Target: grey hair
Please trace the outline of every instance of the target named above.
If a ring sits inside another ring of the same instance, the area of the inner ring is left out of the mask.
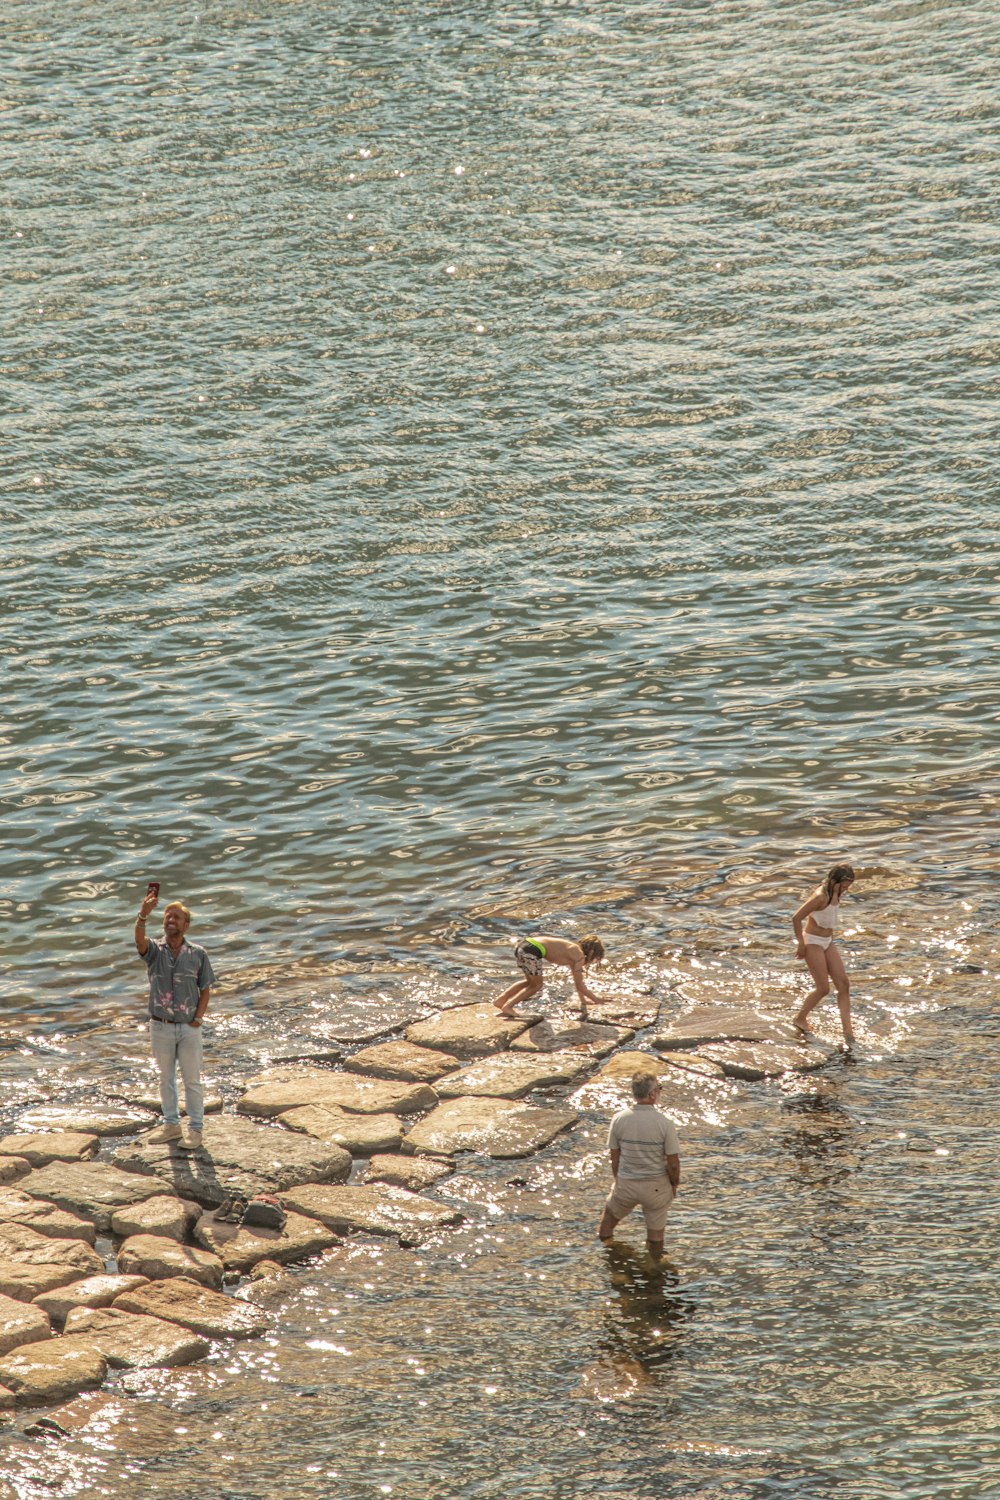
[[[650,1071],[641,1070],[633,1074],[631,1081],[632,1092],[637,1101],[642,1101],[647,1099],[659,1084],[659,1080],[656,1074]]]

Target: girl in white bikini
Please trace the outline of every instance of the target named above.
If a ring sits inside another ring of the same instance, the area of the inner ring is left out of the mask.
[[[831,984],[835,987],[846,1047],[850,1048],[854,1041],[851,1017],[849,980],[841,957],[834,941],[842,894],[849,889],[855,878],[854,870],[849,864],[838,864],[832,869],[824,882],[816,891],[794,914],[793,925],[797,942],[797,957],[805,960],[814,982],[814,987],[803,1003],[792,1024],[804,1037],[812,1034],[806,1017],[829,992]]]

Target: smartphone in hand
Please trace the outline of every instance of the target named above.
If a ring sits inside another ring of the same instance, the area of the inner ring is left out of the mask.
[[[156,881],[149,881],[147,887],[147,898],[151,895],[156,901],[158,899],[160,888],[160,882]]]

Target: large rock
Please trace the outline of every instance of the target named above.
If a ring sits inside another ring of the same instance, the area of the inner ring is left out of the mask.
[[[304,1106],[290,1110],[278,1117],[280,1125],[295,1132],[302,1133],[323,1142],[337,1145],[357,1156],[369,1156],[376,1152],[396,1150],[402,1139],[403,1127],[399,1117],[393,1114],[359,1114],[332,1107]]]
[[[358,1113],[389,1113],[407,1115],[431,1108],[438,1097],[428,1085],[403,1083],[320,1069],[285,1069],[268,1072],[250,1080],[246,1092],[238,1102],[237,1109],[241,1114],[272,1117],[303,1106],[335,1107]]]
[[[772,1042],[745,1043],[731,1042],[714,1044],[698,1048],[697,1057],[717,1063],[728,1077],[751,1081],[757,1081],[791,1072],[808,1072],[823,1066],[830,1055],[825,1048],[804,1047],[801,1040],[791,1045]]]
[[[585,1055],[578,1053],[521,1054],[506,1052],[472,1063],[438,1082],[438,1092],[442,1099],[478,1096],[513,1099],[521,1097],[537,1089],[571,1084],[589,1071],[591,1064]]]
[[[79,1307],[97,1308],[112,1305],[116,1298],[127,1292],[148,1284],[146,1277],[107,1273],[95,1275],[41,1294],[34,1299],[34,1304],[46,1313],[53,1326],[61,1328],[70,1312]]]
[[[490,1003],[482,1003],[443,1011],[425,1020],[414,1023],[406,1028],[406,1040],[417,1046],[440,1050],[460,1060],[466,1060],[490,1055],[508,1048],[516,1037],[541,1020],[540,1014],[527,1012],[513,1017],[505,1017]]]
[[[635,1035],[634,1031],[626,1027],[587,1021],[545,1019],[515,1038],[511,1045],[512,1051],[533,1053],[580,1052],[595,1057],[604,1057]]]
[[[110,1233],[112,1215],[115,1209],[127,1206],[154,1196],[159,1190],[155,1184],[104,1161],[78,1163],[57,1162],[32,1172],[21,1184],[22,1190],[35,1197],[48,1200],[58,1207],[91,1221],[99,1234]]]
[[[48,1339],[51,1334],[49,1318],[43,1310],[33,1304],[0,1295],[0,1357],[22,1345]]]
[[[577,1122],[576,1114],[564,1109],[537,1108],[513,1101],[490,1098],[463,1098],[442,1103],[425,1119],[417,1124],[407,1137],[407,1144],[411,1149],[439,1155],[452,1155],[458,1152],[473,1151],[500,1158],[528,1156],[550,1142],[557,1135]]]
[[[106,1105],[97,1110],[80,1106],[40,1106],[30,1109],[19,1117],[17,1123],[25,1132],[77,1132],[105,1137],[133,1134],[155,1123],[147,1112]]]
[[[172,1322],[210,1339],[255,1337],[264,1333],[270,1325],[270,1317],[258,1309],[184,1278],[173,1278],[166,1281],[150,1283],[135,1291],[123,1293],[114,1304],[116,1309]]]
[[[38,1232],[53,1238],[83,1239],[90,1244],[95,1244],[97,1230],[92,1222],[57,1207],[47,1200],[35,1198],[18,1188],[0,1188],[0,1224],[9,1223],[26,1224]]]
[[[454,1172],[454,1162],[443,1162],[427,1157],[386,1154],[374,1156],[362,1178],[363,1183],[381,1183],[406,1189],[412,1192],[419,1192]]]
[[[20,1157],[28,1161],[32,1168],[45,1166],[54,1161],[84,1161],[96,1156],[99,1145],[98,1135],[74,1131],[57,1132],[9,1135],[0,1139],[0,1155]]]
[[[682,1015],[654,1039],[654,1046],[664,1051],[689,1049],[708,1043],[731,1041],[758,1042],[762,1041],[794,1043],[800,1039],[789,1021],[757,1012],[747,1007],[729,1006],[703,1006]]]
[[[195,1237],[219,1258],[227,1273],[247,1274],[259,1261],[270,1260],[282,1265],[318,1254],[337,1243],[338,1236],[316,1220],[290,1211],[282,1231],[218,1222],[211,1213],[204,1214],[195,1229]]]
[[[201,1205],[193,1201],[181,1199],[166,1195],[158,1195],[131,1207],[118,1210],[112,1215],[111,1226],[113,1233],[123,1238],[141,1234],[146,1234],[170,1238],[181,1241],[187,1237],[201,1213]]]
[[[156,1145],[144,1141],[120,1147],[114,1159],[130,1174],[152,1174],[143,1180],[152,1183],[148,1196],[167,1190],[211,1208],[235,1192],[248,1198],[259,1192],[277,1192],[300,1183],[312,1181],[344,1181],[350,1174],[353,1159],[348,1151],[334,1144],[323,1144],[310,1138],[228,1115],[206,1120],[202,1148],[186,1153],[174,1143]]]
[[[19,1406],[32,1406],[64,1401],[84,1390],[93,1389],[103,1384],[107,1368],[106,1359],[84,1336],[68,1338],[55,1338],[23,1346],[0,1359],[0,1384],[14,1392]]]
[[[22,1157],[0,1157],[0,1184],[9,1184],[17,1181],[27,1175],[31,1169],[30,1163]]]
[[[176,1367],[193,1363],[207,1355],[210,1346],[205,1339],[187,1329],[155,1317],[137,1315],[113,1307],[99,1309],[77,1308],[67,1316],[66,1335],[80,1334],[101,1352],[111,1368]]]
[[[672,1063],[652,1053],[636,1050],[629,1050],[617,1053],[608,1058],[600,1070],[601,1076],[629,1080],[638,1071],[650,1072],[660,1077],[669,1075]]]
[[[89,1245],[80,1240],[54,1239],[22,1224],[9,1223],[0,1225],[0,1294],[28,1303],[42,1293],[104,1270],[104,1261]]]
[[[221,1288],[223,1267],[218,1258],[208,1250],[180,1244],[172,1239],[150,1235],[136,1235],[125,1241],[118,1254],[119,1270],[126,1274],[140,1275],[154,1281],[176,1276],[184,1276],[217,1290]]]
[[[434,1084],[438,1079],[459,1066],[459,1059],[439,1050],[416,1046],[406,1041],[395,1040],[364,1049],[347,1059],[344,1067],[349,1071],[395,1081]]]
[[[319,1221],[338,1234],[347,1234],[356,1230],[393,1237],[403,1243],[415,1243],[430,1231],[460,1223],[463,1215],[431,1200],[395,1187],[381,1184],[359,1186],[305,1185],[285,1195],[285,1201],[291,1208]]]

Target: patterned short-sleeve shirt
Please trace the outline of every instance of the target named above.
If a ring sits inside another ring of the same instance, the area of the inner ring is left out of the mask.
[[[149,1015],[153,1019],[175,1023],[190,1022],[194,1017],[199,999],[199,992],[216,981],[206,950],[185,940],[175,956],[164,938],[148,940],[146,949],[140,956],[146,963],[149,975]]]

